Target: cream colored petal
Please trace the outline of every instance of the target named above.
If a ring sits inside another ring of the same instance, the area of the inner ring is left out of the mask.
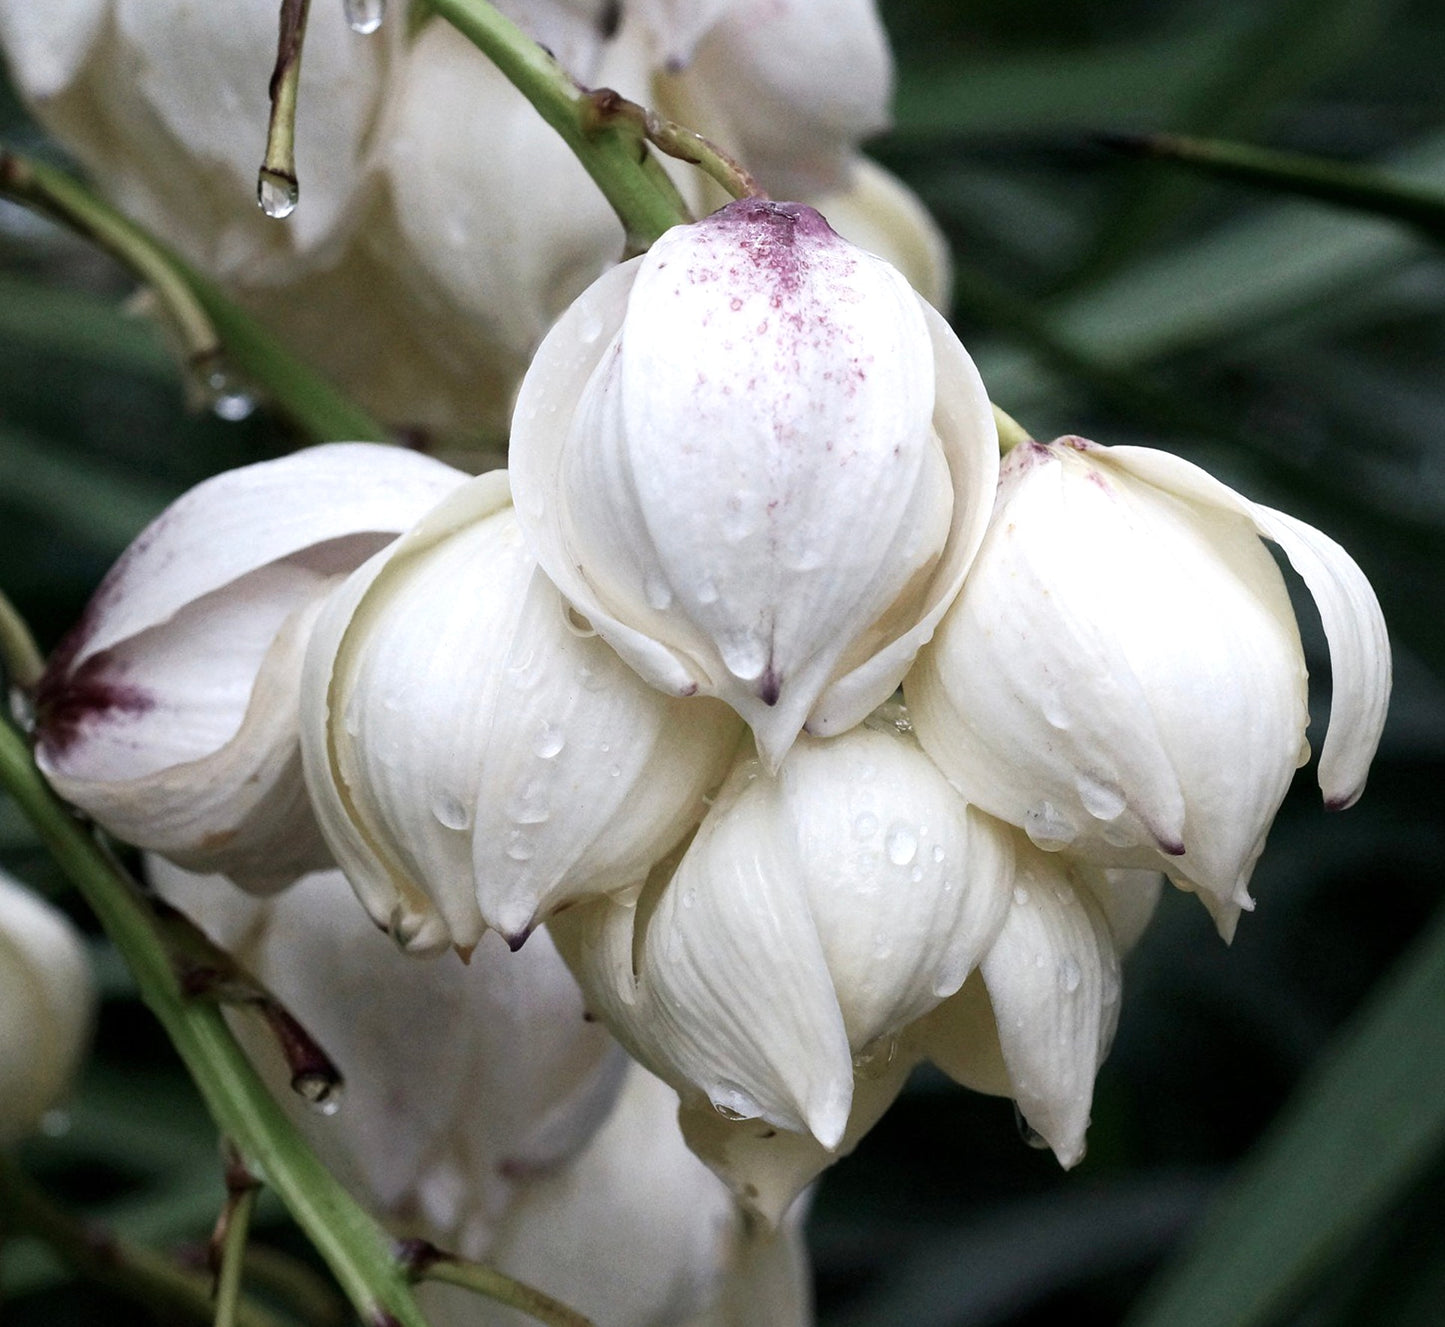
[[[773,1128],[765,1120],[731,1120],[704,1102],[685,1102],[677,1116],[690,1149],[727,1184],[739,1201],[772,1229],[784,1225],[797,1208],[799,1195],[834,1162],[849,1154],[897,1098],[919,1056],[907,1048],[900,1048],[886,1058],[880,1058],[856,1074],[847,1128],[834,1148],[824,1148],[814,1136]]]
[[[1066,1168],[1082,1160],[1095,1076],[1112,1040],[1120,999],[1118,956],[1110,927],[1088,891],[1073,886],[1066,859],[1020,844],[1013,903],[997,941],[979,966],[996,1018],[1000,1050],[1009,1075],[1011,1093],[1030,1126],[1047,1141]]]
[[[1330,649],[1333,689],[1330,723],[1320,760],[1319,781],[1326,803],[1334,810],[1352,805],[1360,795],[1384,725],[1392,681],[1392,659],[1383,614],[1367,578],[1346,551],[1326,535],[1294,517],[1249,501],[1187,461],[1153,449],[1121,447],[1107,450],[1111,462],[1171,493],[1239,513],[1251,521],[1261,536],[1277,543],[1314,597]]]
[[[1074,884],[1090,892],[1108,921],[1115,940],[1117,950],[1122,957],[1134,948],[1152,919],[1162,892],[1164,877],[1160,872],[1112,868],[1102,869],[1081,865],[1075,871]]]
[[[906,1030],[902,1041],[906,1048],[929,1060],[956,1082],[969,1089],[996,1096],[1011,1096],[1013,1088],[999,1039],[997,1020],[982,974],[974,973],[960,990]]]
[[[77,1070],[88,1043],[95,1010],[95,990],[83,941],[66,918],[7,874],[0,871],[0,1146],[11,1146],[37,1129],[45,1113],[59,1105]]]

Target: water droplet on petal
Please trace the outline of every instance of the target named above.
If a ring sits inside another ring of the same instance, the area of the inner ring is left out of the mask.
[[[464,831],[470,826],[472,818],[470,810],[461,799],[449,793],[442,792],[435,795],[432,802],[432,812],[437,821],[445,827],[455,831]]]
[[[216,369],[206,375],[205,389],[213,415],[226,422],[240,422],[251,416],[256,408],[256,399],[224,370]]]
[[[672,604],[673,594],[670,585],[659,573],[648,571],[644,583],[644,595],[649,606],[656,611],[665,611]]]
[[[1029,903],[1030,897],[1028,890],[1021,886],[1013,889],[1013,900],[1016,906],[1025,906]]]
[[[1090,816],[1102,821],[1113,821],[1125,810],[1126,798],[1122,789],[1116,784],[1081,774],[1076,781],[1076,789],[1085,810]]]
[[[523,830],[514,829],[509,832],[505,852],[508,858],[517,862],[524,862],[530,860],[534,854],[534,848],[529,837]]]
[[[932,847],[930,855],[934,863],[942,863],[945,857],[945,850],[941,844],[936,844]]]
[[[382,25],[385,15],[385,0],[344,0],[344,11],[347,22],[352,31],[362,35],[369,35],[377,31]]]
[[[918,841],[915,831],[907,825],[896,824],[890,828],[886,841],[886,848],[889,859],[894,865],[905,866],[912,862],[917,852]]]
[[[560,727],[544,720],[534,738],[533,751],[540,759],[552,759],[560,753],[565,745],[565,736]]]
[[[547,785],[542,778],[532,778],[526,780],[515,790],[507,806],[507,815],[516,824],[528,825],[543,823],[549,819],[550,809]]]
[[[327,1074],[305,1070],[291,1079],[291,1087],[306,1103],[311,1109],[324,1116],[334,1116],[341,1107],[342,1087],[339,1081]]]
[[[870,812],[863,812],[856,817],[853,824],[854,833],[857,838],[865,840],[871,839],[878,832],[879,824],[877,817]]]
[[[754,1099],[740,1089],[729,1084],[722,1084],[713,1088],[708,1094],[718,1115],[729,1121],[739,1121],[758,1117],[761,1113],[761,1109]]]
[[[296,181],[264,167],[258,173],[257,197],[260,208],[269,218],[284,219],[294,211],[299,199],[299,187]]]
[[[868,1043],[854,1056],[852,1062],[855,1073],[861,1078],[868,1080],[877,1079],[883,1075],[896,1057],[898,1046],[897,1036],[886,1034]]]
[[[1014,1106],[1015,1123],[1021,1138],[1028,1146],[1037,1150],[1047,1150],[1049,1146],[1047,1140],[1030,1125],[1020,1107],[1015,1101]]]
[[[1070,954],[1064,958],[1059,966],[1060,981],[1066,993],[1072,994],[1078,989],[1082,981],[1082,972],[1079,962]]]
[[[698,604],[709,605],[715,603],[719,597],[719,591],[715,583],[711,578],[706,578],[699,585],[696,592]]]
[[[1077,837],[1078,829],[1047,800],[1025,812],[1024,829],[1031,841],[1043,851],[1052,851],[1067,847]]]

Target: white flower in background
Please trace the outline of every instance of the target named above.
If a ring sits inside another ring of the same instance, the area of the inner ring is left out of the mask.
[[[956,593],[985,527],[997,472],[997,443],[990,405],[973,364],[946,324],[889,265],[840,239],[816,212],[794,205],[744,199],[700,223],[672,229],[644,256],[604,276],[577,301],[547,337],[524,381],[513,425],[512,475],[519,520],[543,567],[571,603],[641,676],[666,693],[720,696],[749,721],[766,762],[775,768],[802,728],[824,735],[845,731],[888,697]]]
[[[628,1061],[601,1025],[586,1017],[581,994],[544,933],[516,955],[487,936],[470,964],[416,962],[404,956],[367,922],[339,871],[312,874],[272,899],[245,896],[224,879],[191,875],[153,858],[150,877],[163,898],[186,913],[288,1007],[338,1065],[346,1082],[338,1111],[325,1117],[301,1106],[268,1033],[241,1011],[231,1019],[273,1090],[338,1177],[400,1236],[421,1236],[465,1257],[483,1259],[613,1327],[681,1327],[741,1292],[774,1316],[697,1318],[698,1326],[744,1327],[751,1322],[803,1327],[809,1320],[807,1278],[796,1221],[774,1238],[746,1229],[725,1187],[689,1154],[676,1124],[676,1094]],[[429,1321],[498,1325],[514,1321],[508,1310],[441,1289],[426,1294]]]
[[[56,650],[37,691],[36,760],[54,788],[119,837],[194,869],[222,870],[254,889],[280,888],[301,871],[331,864],[307,803],[301,772],[297,717],[301,664],[315,612],[337,579],[413,523],[467,477],[435,461],[399,449],[365,444],[333,444],[221,474],[184,494],[143,531],[102,582],[81,620]]]
[[[82,939],[63,915],[8,875],[0,871],[0,1147],[8,1146],[37,1130],[45,1113],[60,1105],[75,1076],[88,1043],[94,1014],[95,990]]]
[[[1308,759],[1306,670],[1299,634],[1284,583],[1263,539],[1278,543],[1316,600],[1331,652],[1333,700],[1318,776],[1328,806],[1346,808],[1359,796],[1382,729],[1390,686],[1390,650],[1377,600],[1359,568],[1337,544],[1297,519],[1250,502],[1191,464],[1162,452],[1064,439],[1049,445],[1022,443],[1006,459],[991,526],[962,593],[904,686],[920,740],[967,799],[1026,831],[1036,843],[1108,865],[1150,867],[1201,896],[1227,938],[1250,899],[1247,882],[1295,768]]]
[[[276,51],[278,5],[272,0],[238,0],[221,8],[179,0],[2,0],[0,30],[12,79],[43,121],[78,159],[116,205],[214,277],[243,287],[290,281],[309,266],[326,266],[359,217],[359,199],[368,180],[364,165],[389,62],[389,44],[368,41],[348,31],[340,3],[312,5],[299,93],[297,159],[306,202],[283,227],[264,216],[256,205],[257,173],[264,152],[269,111],[267,90]]]
[[[720,782],[741,734],[741,724],[722,704],[670,700],[647,687],[567,606],[524,547],[510,504],[505,472],[492,472],[461,488],[395,544],[359,569],[321,612],[307,658],[301,711],[306,770],[321,827],[367,909],[406,947],[423,953],[451,944],[470,949],[489,925],[518,945],[545,913],[585,895],[634,885],[702,816],[705,795]]]
[[[1004,924],[1013,876],[1008,831],[966,806],[912,739],[885,725],[858,729],[832,740],[801,739],[774,778],[755,760],[740,761],[680,861],[662,866],[645,888],[567,909],[549,927],[597,1011],[638,1059],[681,1091],[685,1105],[813,1137],[822,1152],[838,1152],[849,1129],[856,1074],[881,1078],[893,1064],[901,1031],[959,989]]]
[[[345,29],[340,4],[313,5],[301,76],[296,139],[302,203],[283,223],[262,215],[254,199],[268,116],[266,90],[277,39],[275,0],[248,0],[221,10],[172,0],[0,0],[0,34],[14,82],[43,122],[84,165],[112,201],[225,287],[302,358],[320,368],[386,421],[462,438],[503,436],[516,384],[545,329],[582,288],[622,256],[622,228],[570,151],[483,55],[441,20],[433,19],[412,39],[396,14],[380,33],[364,38]],[[896,263],[935,305],[948,299],[947,263],[935,226],[902,186],[856,155],[857,138],[884,125],[890,76],[883,33],[867,0],[625,5],[620,28],[613,5],[554,0],[502,6],[588,86],[608,85],[737,149],[769,188],[834,208],[839,228]],[[672,172],[697,213],[724,201],[698,171],[672,163]]]

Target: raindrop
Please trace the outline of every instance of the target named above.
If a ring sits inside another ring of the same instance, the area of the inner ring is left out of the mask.
[[[653,609],[660,612],[668,609],[672,602],[673,596],[671,588],[665,579],[657,572],[649,571],[645,577],[644,594],[648,605]]]
[[[303,1071],[292,1078],[291,1087],[306,1103],[311,1109],[324,1116],[333,1116],[340,1110],[342,1091],[341,1084],[331,1075],[313,1071]]]
[[[561,752],[565,744],[565,736],[560,727],[544,720],[533,741],[533,751],[540,759],[552,759]]]
[[[934,863],[942,863],[945,857],[945,850],[941,844],[934,844],[931,850],[931,857]]]
[[[527,780],[516,790],[507,805],[507,815],[514,823],[522,825],[541,824],[548,820],[550,813],[547,785],[540,777]]]
[[[768,663],[768,649],[761,637],[746,628],[725,633],[718,642],[725,666],[739,680],[750,682],[760,677]]]
[[[256,408],[256,399],[223,370],[215,369],[206,376],[205,387],[212,412],[220,419],[227,422],[240,422],[251,416]]]
[[[1078,989],[1082,981],[1082,972],[1079,962],[1070,954],[1061,961],[1059,969],[1060,981],[1066,993],[1072,994]]]
[[[534,854],[534,848],[529,838],[523,831],[515,829],[509,832],[505,853],[508,858],[517,862],[524,862],[530,860]]]
[[[718,601],[719,591],[713,579],[707,578],[700,583],[696,592],[698,603],[702,605],[710,605]]]
[[[854,1056],[852,1062],[855,1073],[861,1078],[868,1080],[877,1079],[885,1073],[896,1057],[898,1048],[898,1042],[896,1036],[885,1034],[868,1043]]]
[[[284,219],[294,211],[299,198],[299,187],[296,181],[262,167],[258,174],[257,194],[259,206],[266,215],[274,219]]]
[[[870,812],[863,812],[856,817],[853,826],[855,836],[860,839],[867,840],[872,838],[877,833],[879,826],[878,818]]]
[[[1013,900],[1016,905],[1021,907],[1027,905],[1030,899],[1030,896],[1026,888],[1020,886],[1013,889]]]
[[[385,0],[344,0],[344,9],[346,20],[351,30],[361,35],[369,35],[377,31],[382,25],[385,15]]]
[[[608,772],[610,777],[615,778],[620,777],[621,771],[620,766],[614,763],[609,768]]]
[[[692,908],[696,902],[695,890],[685,890],[681,896],[681,904],[683,908],[688,909]]]
[[[1056,690],[1045,691],[1041,704],[1041,710],[1046,721],[1055,729],[1066,730],[1071,727],[1072,718]]]
[[[469,809],[462,800],[449,793],[442,792],[435,795],[432,802],[432,812],[437,821],[449,830],[464,831],[470,826],[472,817]]]
[[[1075,839],[1078,831],[1072,823],[1061,815],[1050,802],[1046,801],[1026,811],[1024,829],[1031,841],[1042,850],[1049,851],[1067,847]]]
[[[913,861],[917,851],[918,843],[917,836],[913,829],[904,824],[895,824],[889,831],[886,841],[886,848],[889,859],[894,865],[905,866]]]
[[[708,1095],[718,1116],[730,1121],[739,1121],[758,1117],[761,1113],[761,1108],[747,1093],[731,1085],[721,1084],[711,1090]]]
[[[1080,775],[1076,781],[1076,789],[1085,810],[1090,816],[1102,821],[1113,821],[1125,810],[1126,800],[1124,792],[1117,784],[1095,779],[1087,775]]]
[[[1029,1146],[1037,1150],[1046,1150],[1050,1147],[1047,1140],[1029,1124],[1022,1110],[1016,1101],[1013,1105],[1016,1126],[1022,1140]]]

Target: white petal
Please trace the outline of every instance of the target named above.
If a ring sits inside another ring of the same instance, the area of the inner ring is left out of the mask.
[[[0,1146],[9,1146],[37,1129],[45,1112],[57,1106],[72,1081],[88,1042],[95,1006],[94,986],[82,939],[66,918],[7,874],[0,872]]]
[[[1115,868],[1099,869],[1079,864],[1074,876],[1075,886],[1088,889],[1109,922],[1117,950],[1121,956],[1133,949],[1152,919],[1162,892],[1164,876],[1156,871],[1132,870]]]
[[[919,1056],[900,1049],[890,1058],[856,1074],[847,1128],[835,1146],[827,1149],[813,1136],[770,1127],[765,1120],[730,1120],[706,1103],[685,1103],[678,1115],[689,1148],[729,1186],[739,1201],[771,1227],[777,1227],[797,1210],[796,1199],[828,1167],[850,1153],[896,1099]]]
[[[0,5],[0,41],[5,48],[10,76],[26,96],[41,102],[63,90],[78,74],[110,9],[110,0],[52,0],[41,5],[20,0]]]
[[[1049,1144],[1066,1168],[1082,1159],[1095,1076],[1111,1042],[1118,1015],[1120,988],[1118,961],[1113,935],[1088,890],[1076,889],[1069,879],[1067,860],[1020,845],[1014,900],[999,937],[979,967],[996,1017],[999,1041],[1014,1098],[1028,1122]]]
[[[456,495],[357,577],[356,591],[337,600],[325,621],[308,678],[308,712],[328,714],[327,757],[311,742],[313,783],[340,783],[316,794],[329,808],[323,823],[355,847],[357,836],[436,904],[454,943],[469,947],[489,924],[520,945],[540,914],[589,893],[641,882],[652,865],[702,815],[704,794],[718,782],[739,734],[737,721],[719,704],[669,701],[641,683],[603,643],[569,623],[564,604],[523,547],[506,500],[505,476],[493,473]],[[334,797],[347,803],[339,825]]]
[[[866,156],[858,155],[850,163],[845,185],[837,191],[807,200],[828,218],[830,224],[845,238],[894,265],[933,308],[947,312],[952,290],[951,256],[945,236],[917,196],[901,181]]]
[[[748,794],[746,766],[718,798],[729,813],[709,815],[670,881],[660,870],[640,897],[579,905],[552,920],[553,934],[594,1008],[638,1059],[690,1099],[702,1096],[734,1118],[760,1118],[779,1128],[814,1134],[826,1148],[836,1146],[846,1127],[853,1079],[852,1056],[822,949],[791,861],[773,826],[770,802]]]
[[[487,1257],[497,1268],[562,1300],[597,1323],[644,1324],[681,1321],[702,1309],[715,1296],[734,1256],[739,1234],[735,1210],[726,1189],[686,1150],[676,1122],[676,1094],[641,1068],[632,1066],[614,1112],[586,1150],[570,1166],[527,1187],[512,1206]],[[472,1315],[462,1321],[473,1322],[478,1301],[471,1297]]]
[[[1000,1044],[996,1016],[981,973],[975,973],[959,991],[909,1028],[904,1035],[904,1046],[925,1057],[956,1082],[972,1090],[996,1096],[1012,1096],[1012,1084]]]
[[[584,1020],[580,992],[545,937],[514,956],[493,936],[466,967],[455,961],[417,962],[400,954],[367,920],[339,871],[309,875],[272,900],[249,900],[221,877],[190,876],[154,858],[148,872],[159,894],[188,915],[282,1001],[335,1061],[346,1083],[342,1110],[325,1119],[301,1107],[266,1033],[248,1020],[237,1022],[259,1067],[330,1165],[386,1213],[409,1214],[422,1207],[444,1228],[434,1234],[450,1243],[460,1230],[489,1227],[524,1183],[564,1163],[584,1147],[609,1113],[626,1061],[602,1029]]]

